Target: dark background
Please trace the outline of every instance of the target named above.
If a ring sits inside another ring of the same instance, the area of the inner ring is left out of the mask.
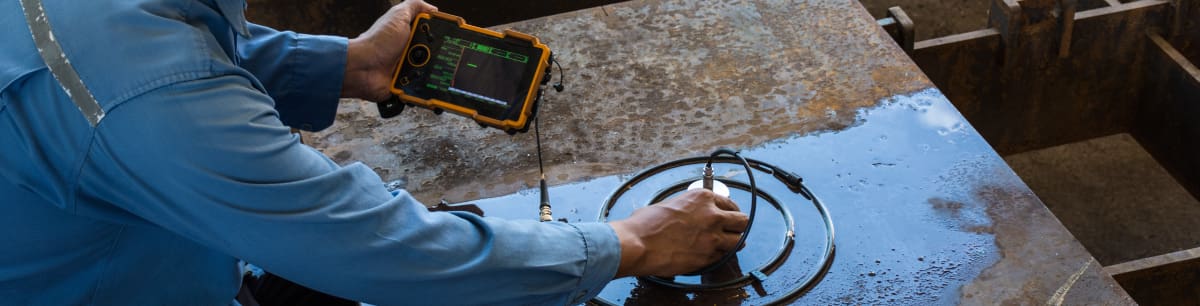
[[[303,33],[326,34],[354,37],[366,29],[391,6],[389,0],[316,0],[306,1],[284,0],[248,0],[247,20],[279,29],[285,29]],[[530,1],[465,1],[427,0],[441,11],[463,17],[470,24],[486,27],[618,2],[614,0]]]

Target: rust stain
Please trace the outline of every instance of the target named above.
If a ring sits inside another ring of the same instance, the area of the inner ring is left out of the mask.
[[[967,203],[936,197],[926,200],[941,219],[942,219],[953,225],[954,229],[977,234],[995,234],[990,220],[975,218],[971,217],[972,211],[977,210],[971,207],[979,203]]]
[[[991,220],[1005,220],[993,223],[996,244],[1000,251],[1001,259],[986,269],[971,283],[962,288],[962,300],[963,304],[1040,304],[1050,300],[1059,299],[1069,304],[1088,305],[1133,305],[1137,304],[1101,269],[1087,264],[1082,269],[1078,268],[1078,258],[1087,258],[1094,262],[1090,255],[1026,187],[1011,175],[1001,176],[997,177],[1012,177],[1011,185],[992,185],[979,188],[975,191],[975,198],[988,205],[986,211]],[[1069,288],[1084,287],[1079,290],[1062,290],[1063,284],[1039,281],[1046,278],[1069,280]]]

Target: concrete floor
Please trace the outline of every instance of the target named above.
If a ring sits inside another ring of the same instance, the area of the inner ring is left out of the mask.
[[[1119,134],[1105,137],[1007,156],[1006,160],[1061,221],[1103,265],[1111,265],[1127,261],[1200,246],[1200,232],[1196,226],[1200,221],[1200,202],[1193,197],[1128,134]]]

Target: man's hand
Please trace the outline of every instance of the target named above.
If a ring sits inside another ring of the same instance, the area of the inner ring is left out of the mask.
[[[729,199],[706,190],[693,190],[660,203],[638,209],[629,218],[610,223],[620,240],[621,252],[621,261],[616,277],[633,276],[660,276],[667,277],[695,271],[716,261],[729,251],[734,249],[748,221],[748,217],[739,211],[737,206]]]
[[[373,101],[384,101],[390,97],[389,86],[394,69],[405,49],[411,35],[411,22],[420,13],[437,11],[437,8],[420,0],[406,0],[390,9],[373,24],[368,30],[357,37],[349,40],[346,70],[341,95],[342,97],[363,99]]]

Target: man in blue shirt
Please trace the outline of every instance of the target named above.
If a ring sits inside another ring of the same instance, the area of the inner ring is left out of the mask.
[[[339,96],[384,101],[388,79],[410,33],[408,26],[415,14],[436,9],[420,0],[409,0],[390,9],[371,29],[354,39],[281,32],[245,22],[243,0],[2,0],[0,8],[0,158],[0,305],[231,305],[241,282],[240,259],[301,284],[340,297],[380,304],[574,304],[593,297],[611,278],[632,275],[672,275],[700,268],[733,247],[747,220],[728,199],[705,191],[692,192],[636,212],[630,218],[610,223],[572,223],[499,220],[462,213],[430,213],[407,193],[390,194],[370,168],[358,163],[343,167],[298,141],[287,126],[316,131],[331,125]]]

